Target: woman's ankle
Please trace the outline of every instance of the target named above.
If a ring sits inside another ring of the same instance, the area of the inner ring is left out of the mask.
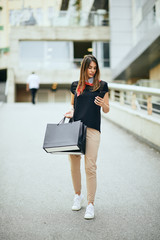
[[[80,196],[81,195],[81,191],[74,193],[78,195]]]
[[[88,206],[90,203],[94,206],[94,202],[88,202]]]

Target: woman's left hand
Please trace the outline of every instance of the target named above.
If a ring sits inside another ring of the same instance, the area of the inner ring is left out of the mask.
[[[95,98],[94,103],[99,106],[102,107],[104,106],[104,98],[102,98],[98,96],[96,97]]]

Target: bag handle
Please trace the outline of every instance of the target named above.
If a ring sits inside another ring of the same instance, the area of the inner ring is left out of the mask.
[[[61,118],[63,119],[56,125],[64,124],[65,122],[66,117]]]
[[[69,119],[69,123],[75,122],[74,121],[73,117]]]
[[[63,119],[56,125],[64,124],[66,119],[66,117],[61,118]],[[69,120],[69,124],[70,123],[74,121],[73,118],[70,118]]]

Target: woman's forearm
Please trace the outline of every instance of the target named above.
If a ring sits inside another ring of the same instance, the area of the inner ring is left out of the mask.
[[[109,106],[109,104],[104,103],[102,109],[104,113],[108,113],[110,109]]]

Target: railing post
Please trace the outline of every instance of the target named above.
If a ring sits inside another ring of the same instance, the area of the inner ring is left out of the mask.
[[[147,110],[149,115],[152,115],[152,98],[153,97],[149,96],[147,98]]]
[[[123,105],[124,105],[124,92],[122,91],[120,91],[120,104]]]
[[[115,94],[113,88],[110,92],[110,95],[111,101],[115,101]]]
[[[160,114],[160,105],[159,101],[160,93],[160,89],[140,86],[134,86],[123,84],[113,83],[109,83],[110,95],[110,99],[113,102],[117,101],[117,105],[125,106],[129,105],[134,111],[141,111],[141,113],[145,113],[149,115],[153,115],[153,113],[158,114]]]
[[[136,94],[134,92],[132,95],[132,104],[131,102],[132,109],[136,109],[137,108],[136,105]]]

